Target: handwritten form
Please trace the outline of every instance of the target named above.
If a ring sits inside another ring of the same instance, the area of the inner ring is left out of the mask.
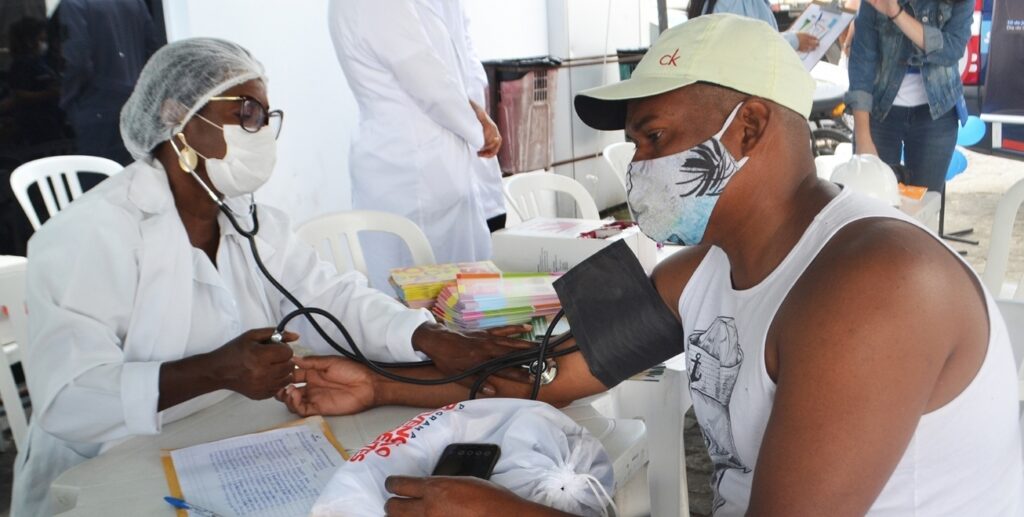
[[[315,419],[302,425],[242,436],[176,450],[170,453],[184,499],[226,516],[252,517],[261,516],[306,516],[335,470],[346,461],[324,433],[321,419]]]

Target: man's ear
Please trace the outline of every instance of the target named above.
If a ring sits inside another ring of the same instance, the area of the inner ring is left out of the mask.
[[[750,155],[759,145],[764,143],[764,139],[768,125],[772,116],[771,106],[765,101],[755,97],[751,97],[741,107],[732,124],[723,136],[723,141],[730,150],[738,149],[739,153],[733,153],[737,158]]]

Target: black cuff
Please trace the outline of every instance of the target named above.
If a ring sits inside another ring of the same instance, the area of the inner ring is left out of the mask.
[[[609,388],[636,374],[683,352],[685,340],[682,325],[664,302],[635,256],[621,239],[581,263],[553,283],[577,344],[594,376]]]

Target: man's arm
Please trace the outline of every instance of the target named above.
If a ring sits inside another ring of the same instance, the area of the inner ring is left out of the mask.
[[[679,304],[683,291],[693,274],[708,252],[709,246],[691,246],[679,250],[658,264],[652,272],[651,279],[663,302],[680,321]]]
[[[921,230],[897,221],[855,223],[838,234],[796,284],[776,316],[765,349],[766,368],[777,384],[773,407],[762,442],[754,476],[749,515],[864,515],[870,508],[895,469],[915,431],[921,416],[953,399],[968,384],[983,359],[987,322],[982,302],[962,266]],[[959,360],[959,371],[950,372]]]
[[[558,407],[562,407],[580,398],[603,392],[608,389],[590,373],[588,366],[578,351],[557,359],[558,373],[555,381],[541,387],[539,399]],[[425,407],[436,407],[468,399],[469,389],[457,384],[448,384],[436,386],[425,386],[413,385],[380,377],[375,382],[379,395],[378,402],[382,405],[409,405]],[[510,398],[528,398],[533,385],[507,380],[493,375],[487,382],[494,386],[496,392],[494,396]],[[423,368],[410,371],[401,370],[397,373],[422,378],[437,378],[442,375],[435,368]],[[570,342],[562,346],[572,346]]]
[[[315,356],[293,359],[297,367],[294,383],[305,383],[303,387],[290,386],[278,394],[278,399],[285,403],[292,412],[303,416],[318,415],[343,415],[357,413],[373,407],[389,405],[401,405],[419,407],[438,407],[469,398],[469,389],[459,384],[419,385],[396,381],[373,372],[367,366],[336,356]],[[606,387],[593,377],[579,351],[558,359],[559,374],[553,382],[541,388],[539,399],[556,406],[564,406],[577,399],[604,391]],[[528,398],[532,386],[493,376],[486,382],[495,388],[495,393],[481,393],[480,396],[495,396],[513,398]],[[445,376],[433,366],[388,370],[401,375],[421,379],[436,379]]]
[[[324,414],[334,415],[355,413],[378,405],[406,405],[424,407],[437,407],[468,398],[469,390],[465,387],[454,383],[430,386],[409,384],[392,380],[372,372],[365,366],[335,357],[311,357],[294,359],[300,369],[296,371],[295,383],[308,383],[302,388],[292,387],[278,397],[288,404],[291,410],[301,415]],[[540,399],[557,406],[565,405],[580,398],[605,391],[607,387],[595,378],[580,351],[557,358],[558,375],[552,383],[541,388]],[[652,279],[659,294],[674,316],[678,317],[678,302],[684,286],[707,252],[707,247],[691,247],[678,252],[661,263],[655,270]],[[495,393],[482,393],[483,396],[495,396],[525,398],[530,394],[531,385],[491,376],[486,382],[495,388]],[[401,375],[425,379],[443,377],[442,372],[432,367],[391,370]],[[571,340],[561,347],[572,346],[576,341]]]

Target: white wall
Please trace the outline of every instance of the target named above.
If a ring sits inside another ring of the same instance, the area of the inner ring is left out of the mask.
[[[470,22],[470,34],[479,57],[484,61],[548,55],[548,46],[547,0],[525,0],[507,1],[485,0],[463,0]]]
[[[336,60],[325,20],[328,0],[164,0],[168,41],[197,36],[210,36],[230,39],[250,49],[268,70],[270,103],[286,113],[279,144],[277,172],[257,194],[258,200],[288,210],[295,224],[323,213],[351,208],[348,166],[349,143],[357,130],[358,108]],[[523,0],[501,2],[494,0],[465,0],[477,53],[484,60],[550,55],[566,59],[616,53],[614,49],[646,46],[649,42],[649,24],[656,21],[656,0]],[[605,145],[622,140],[621,132],[597,132],[583,125],[572,111],[572,97],[581,90],[619,80],[617,63],[559,70],[555,126],[554,161],[599,153]],[[584,184],[603,208],[625,201],[620,186],[600,158],[560,167],[555,171],[575,178]]]
[[[548,0],[549,42],[551,55],[564,58],[582,58],[616,53],[619,48],[648,47],[650,38],[650,23],[657,23],[656,0]],[[619,81],[618,63],[610,63],[561,69],[558,76],[558,91],[555,124],[555,162],[597,154],[607,145],[625,140],[622,131],[609,132],[593,130],[580,121],[572,106],[572,99],[582,90]],[[573,177],[587,188],[601,209],[625,202],[625,194],[610,168],[599,157],[557,167],[555,172]],[[573,216],[572,207],[559,206],[560,215]]]
[[[326,22],[327,0],[164,0],[168,41],[197,36],[219,37],[234,41],[250,50],[264,65],[269,79],[268,89],[271,106],[285,111],[284,123],[278,146],[278,161],[274,176],[257,194],[258,201],[287,210],[295,224],[319,214],[351,208],[350,181],[348,171],[349,143],[357,128],[358,109],[335,57]]]

